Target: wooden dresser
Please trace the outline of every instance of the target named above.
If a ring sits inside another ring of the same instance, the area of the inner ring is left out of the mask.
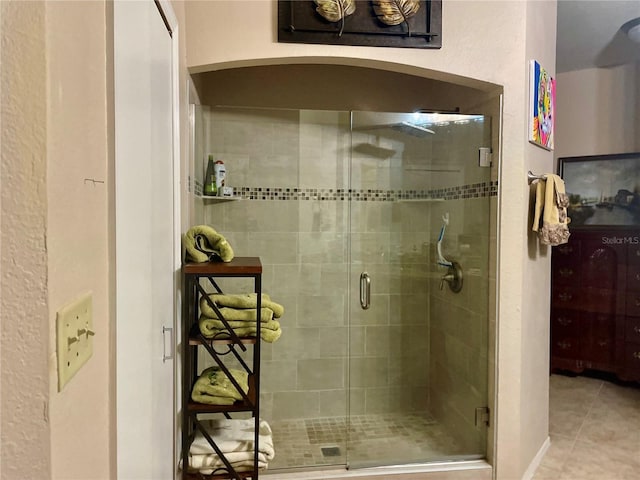
[[[611,229],[601,230],[586,229],[572,231],[569,243],[553,248],[552,255],[551,342],[551,370],[566,370],[578,373],[588,369],[610,372],[625,381],[640,381],[640,229],[631,230]]]

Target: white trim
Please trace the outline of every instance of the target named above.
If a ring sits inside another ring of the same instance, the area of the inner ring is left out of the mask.
[[[173,411],[174,415],[172,425],[174,439],[172,442],[174,459],[173,463],[174,475],[178,478],[176,473],[177,469],[178,445],[175,439],[179,437],[177,431],[179,425],[176,421],[179,406],[176,402],[179,397],[177,387],[178,383],[176,363],[179,330],[177,329],[179,314],[181,310],[180,290],[181,286],[181,197],[180,193],[181,183],[180,96],[180,58],[178,21],[169,0],[146,0],[154,3],[159,12],[164,18],[164,22],[170,31],[169,39],[171,47],[170,59],[171,105],[171,118],[172,206],[172,233],[173,239],[171,264],[173,269],[173,290],[174,290],[172,323],[173,335],[171,347],[173,351],[172,372]],[[131,448],[136,440],[131,438],[131,443],[127,440],[117,445],[116,452],[116,468],[119,469],[120,463],[117,457],[121,448]],[[114,92],[115,100],[114,115],[117,122],[118,98],[115,88],[117,81],[116,70],[120,67],[114,60]],[[115,129],[116,141],[116,169],[116,192],[115,205],[117,218],[118,205],[117,182],[118,176],[117,125]],[[114,20],[114,57],[117,53],[115,36],[118,35],[116,20]],[[119,348],[116,332],[116,344],[115,351],[118,352]],[[119,399],[116,395],[116,412],[118,409]],[[119,388],[119,381],[116,374],[116,388]],[[122,440],[118,437],[117,443]],[[123,209],[127,207],[120,205]]]
[[[543,459],[551,444],[550,437],[547,437],[540,448],[536,455],[531,462],[523,475],[522,480],[531,480],[534,476]]]
[[[181,382],[180,356],[178,355],[179,335],[181,331],[179,319],[182,306],[180,293],[182,288],[181,275],[182,258],[181,235],[181,141],[180,130],[180,34],[178,21],[173,9],[169,0],[156,0],[171,31],[171,43],[172,47],[171,62],[172,115],[173,175],[173,202],[174,250],[173,255],[174,277],[174,286],[173,347],[174,369],[173,379],[174,409],[174,420],[173,424],[174,438],[173,444],[174,448],[173,456],[174,460],[174,479],[178,480],[181,474],[178,467],[181,444],[181,427],[178,420],[182,406],[179,386]]]
[[[171,60],[172,64],[172,104],[173,110],[172,114],[173,118],[173,181],[174,233],[174,266],[176,269],[178,280],[181,269],[181,196],[180,192],[181,184],[181,173],[180,168],[181,164],[180,119],[180,81],[179,60],[180,56],[179,41],[179,27],[178,22],[169,0],[156,0],[172,32],[172,56]],[[176,308],[174,319],[177,319],[180,309]]]
[[[156,0],[172,32],[177,32],[178,26],[178,22],[170,2],[169,0]]]
[[[503,154],[504,102],[504,95],[502,92],[499,96],[499,118],[498,125],[499,131],[498,136],[499,150],[497,159],[498,163],[497,169],[498,189],[496,201],[496,221],[495,236],[496,240],[495,273],[495,329],[493,333],[494,338],[493,367],[494,371],[493,386],[493,412],[491,412],[491,421],[493,437],[486,440],[491,441],[493,445],[492,452],[492,458],[489,459],[493,467],[493,479],[497,478],[497,473],[500,469],[500,464],[501,458],[498,452],[498,432],[501,425],[499,421],[501,418],[501,405],[499,393],[499,389],[501,376],[500,365],[500,334],[501,330],[500,311],[500,287],[501,273],[500,262],[501,244],[500,240],[501,222],[501,210]]]

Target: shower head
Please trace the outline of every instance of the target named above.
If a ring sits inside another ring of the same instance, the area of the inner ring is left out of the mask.
[[[354,146],[353,149],[355,151],[362,154],[383,159],[387,159],[391,157],[396,153],[394,149],[382,146],[369,143],[359,143]]]
[[[422,126],[409,122],[404,121],[398,124],[394,124],[390,127],[394,130],[416,137],[423,138],[429,135],[435,135],[434,131]]]

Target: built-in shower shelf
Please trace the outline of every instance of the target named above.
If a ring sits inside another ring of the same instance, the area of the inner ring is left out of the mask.
[[[415,203],[419,202],[421,203],[442,202],[446,200],[443,198],[426,198],[424,199],[399,199],[398,202],[405,203]]]
[[[243,198],[240,196],[230,196],[226,197],[220,196],[212,196],[200,195],[197,197],[201,199],[206,203],[221,203],[225,202],[241,200]]]

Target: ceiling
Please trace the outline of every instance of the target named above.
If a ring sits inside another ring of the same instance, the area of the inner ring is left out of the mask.
[[[640,0],[558,0],[556,73],[561,73],[576,70],[598,67],[609,67],[640,60],[640,45],[633,43],[619,28],[626,22],[640,16]]]

